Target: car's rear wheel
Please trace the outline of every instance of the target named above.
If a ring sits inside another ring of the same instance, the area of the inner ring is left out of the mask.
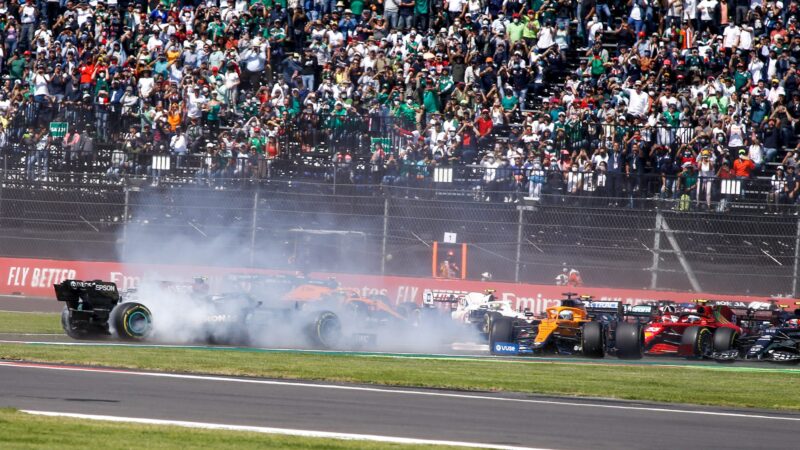
[[[111,322],[119,338],[126,340],[142,340],[147,338],[152,332],[153,327],[152,314],[148,308],[140,303],[130,302],[117,305],[111,313]]]
[[[316,317],[311,326],[310,335],[312,341],[314,345],[325,349],[335,348],[341,341],[342,334],[341,323],[337,315],[330,311],[321,311]]]
[[[489,326],[489,346],[491,354],[495,352],[495,347],[496,343],[509,342],[512,340],[513,329],[512,320],[509,318],[499,316],[492,319]]]
[[[605,355],[603,332],[602,324],[598,322],[586,322],[582,328],[581,339],[582,351],[583,355],[592,358],[603,358]]]
[[[640,359],[643,357],[644,343],[644,335],[642,327],[636,323],[622,322],[617,324],[615,334],[615,338],[618,358],[625,359]]]
[[[701,358],[709,356],[713,350],[713,338],[711,330],[709,328],[697,326],[691,326],[686,329],[683,334],[679,351],[680,355],[690,358]]]
[[[71,319],[71,312],[67,306],[62,310],[61,319],[61,324],[64,331],[68,337],[78,340],[82,340],[98,338],[101,333],[76,327]]]

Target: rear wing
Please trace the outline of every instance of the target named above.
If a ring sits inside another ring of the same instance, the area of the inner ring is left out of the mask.
[[[658,306],[649,304],[640,304],[636,305],[625,305],[625,315],[627,316],[639,318],[653,318],[659,315],[660,311]]]
[[[781,307],[776,301],[763,301],[765,302],[757,301],[751,302],[720,300],[713,300],[699,299],[694,301],[697,305],[712,306],[726,306],[733,310],[741,310],[745,311],[749,310],[760,311],[780,311]]]
[[[448,304],[454,309],[458,303],[466,297],[466,292],[447,290],[426,290],[423,294],[423,306],[429,307],[433,307],[437,304]]]
[[[111,303],[114,304],[118,303],[120,299],[120,295],[115,283],[98,280],[91,281],[71,280],[66,280],[61,283],[54,285],[57,300],[69,303],[77,303],[83,294],[85,300],[93,304]]]
[[[622,302],[616,301],[591,301],[583,304],[586,310],[589,315],[602,314],[614,314],[622,317],[625,313],[625,306]]]

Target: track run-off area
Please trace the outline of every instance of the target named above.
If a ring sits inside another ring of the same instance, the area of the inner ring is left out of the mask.
[[[6,361],[0,363],[0,396],[8,406],[43,414],[95,419],[249,430],[289,434],[302,432],[319,436],[427,444],[448,444],[496,448],[699,448],[776,448],[793,441],[800,413],[677,405],[598,399],[581,399],[505,393],[471,393],[458,391],[381,387],[361,385],[167,373]]]

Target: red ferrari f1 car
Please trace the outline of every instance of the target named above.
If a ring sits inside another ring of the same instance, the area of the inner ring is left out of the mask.
[[[694,303],[682,304],[664,301],[655,305],[653,318],[644,330],[645,338],[645,353],[651,355],[677,355],[693,358],[709,357],[715,352],[722,352],[732,349],[740,336],[751,334],[761,328],[764,322],[773,322],[778,320],[779,306],[772,302],[756,303],[698,300]]]

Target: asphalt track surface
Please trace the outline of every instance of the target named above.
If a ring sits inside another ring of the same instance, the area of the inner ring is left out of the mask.
[[[269,380],[265,379],[169,374],[0,361],[0,406],[28,410],[134,418],[170,420],[328,432],[376,435],[431,440],[556,449],[611,448],[683,449],[698,448],[777,448],[795,442],[800,413],[676,405],[596,399],[561,398],[508,393],[481,393]],[[0,310],[58,312],[62,305],[50,299],[0,297]],[[62,336],[24,336],[2,335],[0,339],[31,342],[52,341],[52,345],[127,345],[107,341],[96,343],[77,343]],[[469,358],[482,356],[461,353],[457,355],[430,355],[394,354],[400,357]],[[684,361],[660,358],[647,358],[638,364],[688,364]],[[575,358],[545,358],[564,362],[599,363]],[[285,351],[264,349],[238,349],[244,351]],[[608,359],[601,364],[617,364],[618,360]],[[741,365],[727,366],[733,371]]]
[[[729,449],[776,448],[795,442],[800,414],[599,400],[583,400],[525,395],[386,388],[367,386],[293,382],[248,378],[190,376],[0,362],[0,405],[28,410],[272,427],[542,448],[578,449],[593,448],[703,449],[724,447]]]
[[[0,295],[0,310],[26,312],[61,312],[64,306],[64,304],[52,298],[29,297],[5,295]]]

